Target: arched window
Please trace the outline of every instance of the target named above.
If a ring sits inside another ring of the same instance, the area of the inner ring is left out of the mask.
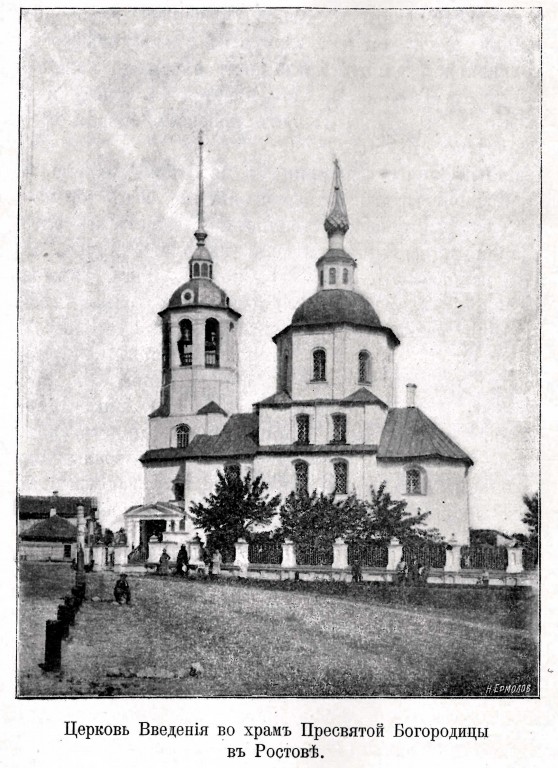
[[[179,322],[180,336],[177,345],[181,366],[192,366],[192,322],[188,319],[184,319]]]
[[[280,376],[280,390],[285,392],[288,388],[289,380],[289,353],[285,352],[282,358]]]
[[[208,265],[207,263],[203,263],[201,267],[201,273],[203,277],[207,277],[208,275]]]
[[[324,349],[318,349],[313,351],[313,381],[326,381],[326,354]]]
[[[229,463],[224,466],[225,475],[229,475],[231,477],[240,477],[241,470],[239,464],[235,463]]]
[[[342,460],[338,460],[334,462],[334,468],[335,494],[347,494],[348,482],[348,463]]]
[[[195,277],[199,277],[200,275],[200,267],[199,263],[195,262],[193,266],[193,276]]]
[[[186,522],[185,518],[181,518],[181,519],[179,522],[179,531],[185,531],[186,526]]]
[[[193,266],[191,262],[189,265],[189,278],[192,279],[193,275]]]
[[[332,443],[346,443],[346,414],[335,414],[332,416],[333,426],[333,436]]]
[[[343,271],[343,284],[347,284],[348,282],[348,269],[344,268]]]
[[[406,493],[409,495],[422,495],[426,493],[426,473],[419,467],[406,468]]]
[[[212,266],[210,263],[209,268],[209,278],[212,279],[213,275]]]
[[[310,418],[308,414],[300,414],[296,416],[297,426],[297,444],[309,444],[309,435]]]
[[[170,530],[171,532],[175,532],[175,521],[173,520],[171,521],[170,522]]]
[[[170,325],[168,322],[164,322],[162,328],[162,367],[163,371],[167,371],[169,367],[170,347]]]
[[[178,501],[183,501],[184,499],[184,483],[180,482],[175,482],[174,485],[174,492],[175,500]]]
[[[294,466],[295,470],[295,489],[297,494],[308,494],[308,464],[305,462],[300,460],[295,462]]]
[[[369,353],[365,350],[360,350],[358,358],[358,379],[359,383],[370,383],[370,357]]]
[[[219,367],[219,322],[213,318],[211,318],[206,321],[205,328],[205,367]]]
[[[335,284],[336,282],[336,269],[332,267],[332,268],[329,269],[329,284]]]
[[[186,448],[189,443],[190,429],[188,425],[184,424],[179,424],[176,428],[176,440],[177,448]]]
[[[321,287],[324,285],[324,272],[322,268],[319,272],[319,283]]]

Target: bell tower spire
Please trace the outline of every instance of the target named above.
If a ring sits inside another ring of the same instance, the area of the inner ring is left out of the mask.
[[[190,275],[190,279],[200,278],[213,279],[213,261],[209,251],[205,245],[205,241],[208,236],[204,226],[204,189],[203,166],[203,150],[204,142],[202,129],[198,134],[199,157],[198,192],[198,219],[197,228],[194,234],[197,246],[189,261]]]
[[[199,174],[198,197],[198,225],[195,234],[196,239],[199,246],[203,245],[207,235],[204,228],[204,191],[203,168],[203,147],[204,143],[203,138],[203,132],[201,129],[198,136],[199,154]]]
[[[349,228],[349,219],[341,179],[341,173],[339,163],[335,158],[333,180],[326,217],[324,221],[324,227],[328,236],[329,244],[328,250],[316,263],[318,271],[318,290],[338,289],[347,290],[354,290],[354,274],[357,262],[344,250],[344,237]]]

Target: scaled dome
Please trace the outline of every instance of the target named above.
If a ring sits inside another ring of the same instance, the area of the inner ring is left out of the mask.
[[[308,325],[319,325],[337,323],[348,323],[356,325],[372,327],[382,327],[379,317],[368,300],[354,291],[338,289],[320,290],[314,294],[297,308],[292,318],[291,326]]]

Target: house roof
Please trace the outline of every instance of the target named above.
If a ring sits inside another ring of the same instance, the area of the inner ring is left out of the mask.
[[[185,510],[177,503],[159,501],[155,503],[139,505],[135,505],[127,509],[124,513],[125,516],[132,516],[145,511],[150,511],[156,514],[166,515],[170,514],[182,516],[185,516]]]
[[[52,496],[18,496],[18,517],[22,520],[50,518],[50,509],[55,508],[57,516],[64,518],[77,516],[77,506],[81,504],[84,508],[84,513],[85,517],[94,517],[94,512],[98,507],[97,499],[94,497]]]
[[[258,447],[258,415],[251,413],[241,413],[230,416],[219,435],[196,435],[187,448],[175,448],[155,449],[145,452],[140,459],[143,463],[151,461],[163,461],[186,458],[223,458],[237,456],[254,456]]]
[[[214,414],[220,414],[225,416],[229,415],[214,401],[211,401],[197,411],[197,415]]]
[[[66,520],[57,515],[53,515],[47,519],[37,522],[21,535],[22,541],[48,541],[71,542],[77,541],[77,528]]]
[[[419,409],[415,407],[397,408],[389,410],[382,434],[377,455],[377,459],[405,459],[435,457],[460,461],[472,465],[473,463],[469,456],[440,429]]]

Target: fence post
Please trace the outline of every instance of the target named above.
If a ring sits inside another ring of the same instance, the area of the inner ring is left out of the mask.
[[[238,566],[241,571],[247,571],[249,562],[248,550],[249,546],[247,541],[243,538],[239,538],[235,543],[235,555],[234,566]]]
[[[197,563],[200,561],[201,551],[201,541],[199,535],[196,535],[194,538],[189,544],[188,551],[189,549],[189,561],[192,563]]]
[[[523,571],[523,563],[522,556],[523,548],[519,547],[507,546],[507,550],[508,560],[506,571],[508,573],[519,573]]]
[[[105,545],[95,545],[92,547],[93,553],[93,569],[95,572],[104,570],[106,569],[105,558]]]
[[[348,566],[348,546],[342,537],[340,537],[335,540],[333,547],[333,558],[332,569],[346,569]]]
[[[45,672],[58,672],[61,668],[61,647],[63,630],[63,626],[61,622],[57,620],[46,620],[45,647],[45,662],[39,665]]]
[[[444,572],[456,572],[461,570],[461,545],[459,545],[454,534],[448,543],[451,548],[446,550],[446,561],[444,567]]]
[[[398,539],[394,537],[391,540],[388,546],[388,556],[387,571],[396,571],[397,565],[400,561],[402,557],[403,553],[403,547]]]
[[[295,568],[297,564],[296,561],[296,555],[294,542],[290,539],[286,539],[282,545],[282,568]]]

